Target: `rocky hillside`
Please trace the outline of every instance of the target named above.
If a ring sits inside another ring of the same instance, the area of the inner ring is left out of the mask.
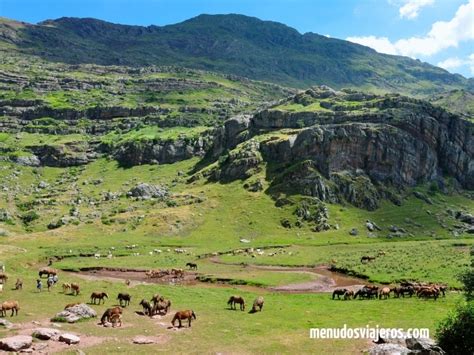
[[[318,201],[343,204],[347,202],[357,207],[373,210],[379,207],[384,198],[401,205],[404,188],[430,182],[434,190],[446,190],[448,184],[470,190],[474,189],[474,123],[425,102],[393,94],[381,96],[348,90],[334,91],[326,86],[307,90],[253,115],[236,117],[226,122],[224,126],[215,131],[214,145],[209,153],[210,164],[192,177],[190,181],[202,178],[227,182],[239,179],[248,179],[247,188],[261,190],[265,179],[271,184],[268,190],[279,204],[285,204],[291,195],[303,195]],[[429,197],[418,193],[418,198],[430,203]]]
[[[156,26],[141,27],[114,24],[94,19],[64,18],[45,21],[36,25],[6,19],[0,20],[0,46],[23,53],[34,54],[55,62],[140,66],[147,65],[174,65],[215,71],[302,88],[317,84],[325,84],[336,88],[351,87],[388,92],[402,92],[414,95],[424,95],[453,89],[472,88],[472,82],[459,75],[453,75],[440,68],[405,57],[386,55],[360,45],[311,33],[300,34],[294,29],[282,24],[239,15],[202,15],[177,24],[162,27]]]

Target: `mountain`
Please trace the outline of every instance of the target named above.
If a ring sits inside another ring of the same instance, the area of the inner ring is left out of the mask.
[[[241,15],[202,15],[174,25],[145,27],[115,24],[89,18],[63,18],[45,21],[35,25],[4,19],[0,21],[0,47],[42,57],[51,61],[64,62],[72,64],[87,63],[136,66],[159,65],[172,65],[235,74],[242,76],[301,88],[313,85],[325,84],[336,88],[351,87],[386,92],[400,92],[420,96],[457,89],[473,88],[472,81],[432,65],[405,57],[381,54],[370,48],[342,40],[327,37],[312,33],[301,34],[294,29],[282,24]]]
[[[440,93],[432,95],[429,99],[430,102],[434,104],[442,107],[452,112],[457,113],[463,115],[472,120],[474,117],[474,93],[469,91],[463,90],[453,90],[448,92]]]

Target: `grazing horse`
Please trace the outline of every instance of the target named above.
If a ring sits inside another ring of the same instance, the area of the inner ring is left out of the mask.
[[[169,310],[171,306],[171,301],[169,300],[162,300],[154,304],[152,311],[152,314],[155,315],[155,314],[166,315]],[[164,311],[164,313],[161,312]]]
[[[264,303],[264,298],[261,296],[259,296],[254,300],[252,308],[251,313],[253,313],[257,312],[257,306],[259,309],[259,311],[262,311]]]
[[[400,296],[405,297],[405,294],[408,294],[411,298],[415,291],[415,290],[413,286],[402,286],[398,287],[395,287],[391,289],[391,290],[398,299]]]
[[[121,314],[112,314],[109,318],[110,323],[112,323],[112,327],[115,328],[117,326],[122,326],[122,318]]]
[[[21,290],[23,287],[23,282],[22,280],[18,278],[15,284],[15,290]]]
[[[44,275],[48,276],[46,277],[53,276],[57,275],[57,270],[47,267],[43,268],[41,268],[38,273],[40,278]]]
[[[18,315],[19,308],[20,310],[19,303],[16,301],[6,301],[1,304],[1,313],[2,317],[5,317],[6,315],[6,311],[10,310],[12,311],[11,316]]]
[[[439,290],[436,288],[423,288],[425,289],[421,289],[418,294],[418,297],[429,298],[434,298],[436,301],[439,296]]]
[[[145,315],[149,315],[151,317],[153,315],[151,303],[144,299],[143,298],[139,304],[140,305],[143,307],[143,312]]]
[[[1,272],[0,275],[0,283],[2,284],[6,284],[6,283],[8,279],[8,275],[5,273]]]
[[[79,295],[80,291],[80,285],[76,283],[72,283],[70,284],[71,294],[78,296],[76,295]]]
[[[182,320],[188,319],[188,326],[191,327],[191,322],[193,318],[196,319],[198,319],[197,318],[193,310],[187,310],[183,311],[178,311],[174,316],[171,323],[174,328],[176,320],[180,321],[179,322],[179,328],[183,327],[182,326]]]
[[[101,318],[101,323],[103,326],[106,322],[110,322],[111,317],[115,314],[117,314],[121,315],[122,313],[122,308],[117,306],[117,307],[108,308],[103,314]]]
[[[127,307],[125,306],[130,305],[131,298],[130,294],[126,293],[119,293],[117,297],[118,301],[119,299],[120,306]],[[122,302],[124,302],[124,305],[122,305]]]
[[[347,290],[344,294],[344,300],[351,300],[349,299],[354,298],[354,291],[352,290]]]
[[[171,274],[176,276],[177,277],[182,277],[180,278],[184,277],[184,271],[181,269],[177,269],[173,268],[172,270],[171,268]]]
[[[66,294],[69,290],[70,292],[71,286],[71,284],[69,283],[63,283],[62,285],[63,293]]]
[[[375,260],[377,258],[374,256],[362,256],[360,260],[361,263],[368,262]]]
[[[96,300],[99,300],[99,304],[100,304],[102,300],[104,304],[105,302],[105,298],[108,298],[108,294],[104,292],[93,292],[91,295],[90,299],[90,303],[96,304]]]
[[[150,301],[155,305],[159,302],[160,302],[164,301],[164,297],[158,294],[154,294]]]
[[[243,311],[245,310],[245,302],[242,296],[231,296],[228,301],[227,304],[230,305],[230,308],[235,310],[236,309],[235,304],[239,304],[240,306],[240,310]]]
[[[196,263],[188,262],[186,265],[186,267],[188,267],[192,270],[197,270],[198,268],[197,264]]]
[[[335,289],[332,294],[332,299],[334,300],[337,295],[337,299],[340,299],[340,296],[343,296],[348,290],[345,288],[338,288],[340,289]]]
[[[379,293],[379,299],[382,299],[383,296],[385,300],[386,299],[390,297],[390,295],[391,289],[389,287],[385,287],[381,289]]]
[[[376,286],[364,286],[363,288],[357,291],[354,295],[354,299],[356,299],[358,296],[360,300],[361,299],[366,298],[366,299],[377,298],[378,294],[378,287]]]

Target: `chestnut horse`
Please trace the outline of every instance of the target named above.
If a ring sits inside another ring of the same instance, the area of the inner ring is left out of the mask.
[[[182,320],[188,319],[188,326],[191,327],[191,323],[192,319],[197,319],[197,318],[193,310],[187,310],[183,311],[178,311],[174,316],[171,323],[174,328],[176,320],[180,321],[179,322],[179,328],[183,327],[182,326]]]
[[[1,304],[1,314],[4,318],[6,315],[6,311],[10,310],[12,311],[11,316],[18,315],[19,308],[20,310],[19,303],[16,301],[6,301]]]
[[[99,305],[101,302],[105,303],[105,298],[108,298],[108,294],[104,292],[93,292],[91,295],[90,300],[91,298],[90,303],[96,304],[96,300],[99,300]]]
[[[228,301],[227,304],[230,305],[230,308],[235,310],[236,309],[235,305],[238,304],[240,305],[240,310],[243,311],[245,310],[245,302],[242,296],[235,296],[231,296]]]
[[[101,318],[101,323],[103,326],[106,322],[110,322],[112,316],[116,314],[121,315],[122,313],[122,308],[117,306],[117,307],[108,308],[104,313]]]
[[[80,288],[79,284],[75,283],[72,283],[70,284],[71,294],[78,296],[80,292]]]
[[[115,328],[117,326],[122,326],[122,318],[121,314],[112,314],[109,319],[110,323],[112,323],[112,327]]]
[[[47,267],[40,269],[38,273],[40,278],[44,275],[48,276],[46,277],[53,276],[57,275],[57,270]]]

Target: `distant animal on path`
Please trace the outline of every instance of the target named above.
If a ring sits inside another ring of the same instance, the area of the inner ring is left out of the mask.
[[[340,289],[335,289],[332,294],[332,299],[334,300],[337,295],[337,299],[340,299],[340,296],[343,296],[348,290],[345,288],[338,288]]]
[[[192,310],[187,310],[183,311],[178,311],[174,316],[171,323],[174,328],[176,320],[178,320],[179,324],[179,328],[183,327],[182,326],[182,320],[188,319],[188,326],[191,327],[191,323],[192,319],[197,319],[197,318],[194,311]]]
[[[105,303],[105,298],[108,298],[108,294],[104,292],[93,292],[91,295],[90,299],[90,303],[96,304],[96,300],[100,301],[99,302],[100,305],[101,302]]]
[[[126,286],[130,286],[131,282],[128,278],[126,281],[125,279],[125,282]]]
[[[186,265],[186,267],[188,267],[192,270],[197,270],[198,268],[197,264],[196,263],[188,262]]]
[[[122,313],[123,312],[121,307],[117,306],[117,307],[108,308],[103,314],[101,318],[101,323],[103,326],[106,322],[110,322],[110,318],[115,314],[117,314],[121,315]]]
[[[1,304],[1,313],[2,317],[5,317],[6,315],[6,311],[11,310],[11,317],[15,315],[18,315],[18,312],[20,308],[19,303],[16,301],[6,301]]]
[[[80,285],[76,283],[72,283],[70,284],[71,294],[78,296],[76,295],[79,295],[80,291]]]
[[[118,301],[119,299],[120,306],[127,307],[125,306],[130,305],[131,298],[130,294],[126,293],[119,293],[117,297]]]
[[[264,303],[264,298],[261,296],[259,296],[254,300],[253,305],[251,311],[251,313],[253,313],[257,312],[257,307],[259,311],[262,311]]]
[[[230,305],[230,308],[235,310],[236,308],[236,306],[234,305],[239,304],[240,306],[240,310],[243,311],[245,310],[245,302],[242,296],[231,296],[228,301],[227,304]]]
[[[139,304],[140,305],[143,307],[143,312],[145,315],[149,315],[150,317],[154,314],[152,312],[152,308],[151,303],[144,299],[143,298]]]

